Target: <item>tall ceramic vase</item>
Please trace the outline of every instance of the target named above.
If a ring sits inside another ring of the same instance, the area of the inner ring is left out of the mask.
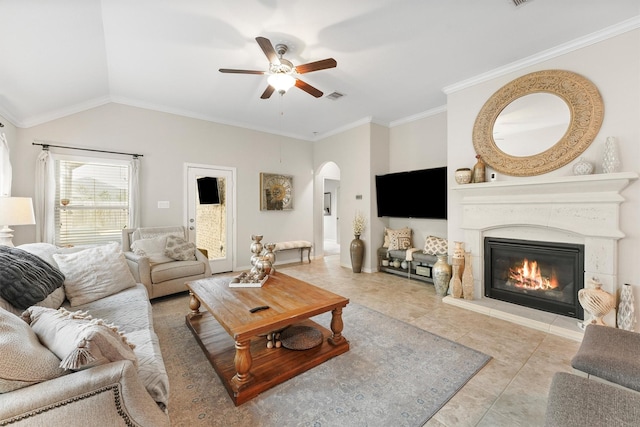
[[[452,257],[452,275],[449,286],[451,290],[451,293],[454,298],[462,298],[463,294],[462,284],[460,271],[464,264],[464,258],[460,258]]]
[[[452,265],[456,266],[458,270],[458,275],[461,279],[462,275],[464,266],[464,242],[456,241],[454,243],[454,248],[452,258]]]
[[[350,245],[350,252],[352,267],[352,271],[355,273],[360,273],[362,268],[363,261],[364,255],[364,242],[360,239],[360,235],[355,235],[355,237],[352,241]]]
[[[634,298],[631,285],[628,284],[624,284],[620,294],[620,300],[617,315],[617,324],[618,328],[630,331],[634,331],[636,321],[634,304]]]
[[[432,266],[432,275],[435,289],[438,296],[446,296],[449,286],[449,282],[451,278],[452,268],[448,263],[448,253],[443,253],[441,254],[437,254],[437,259],[436,263]]]
[[[465,262],[464,269],[462,277],[462,281],[463,295],[465,299],[471,300],[473,299],[474,281],[472,271],[471,252],[465,252],[464,257]]]

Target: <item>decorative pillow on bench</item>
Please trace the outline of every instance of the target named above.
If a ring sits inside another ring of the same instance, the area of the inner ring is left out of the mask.
[[[388,250],[404,250],[408,249],[412,247],[412,230],[409,228],[404,228],[395,230],[386,228],[385,232],[389,239]]]
[[[434,236],[427,236],[425,240],[424,253],[430,255],[435,255],[443,253],[448,253],[448,240]]]

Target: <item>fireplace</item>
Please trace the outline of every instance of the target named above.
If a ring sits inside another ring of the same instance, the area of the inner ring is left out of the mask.
[[[474,282],[474,301],[446,296],[443,302],[579,341],[584,336],[575,318],[525,307],[485,296],[484,289],[485,282],[484,241],[488,238],[559,242],[584,246],[584,271],[582,283],[594,276],[601,281],[603,290],[613,294],[617,293],[618,274],[617,270],[618,240],[626,236],[620,227],[621,219],[621,210],[625,200],[624,191],[639,175],[635,172],[574,176],[547,176],[505,179],[493,182],[454,186],[450,188],[449,207],[449,240],[454,241],[465,241],[465,250],[472,252],[471,260]],[[615,324],[616,313],[613,309],[604,319],[609,324]],[[464,234],[452,233],[458,226]],[[459,206],[458,211],[450,206]]]
[[[583,310],[578,301],[578,291],[584,287],[584,245],[580,244],[548,242],[502,238],[484,237],[484,296],[578,319],[584,319]]]

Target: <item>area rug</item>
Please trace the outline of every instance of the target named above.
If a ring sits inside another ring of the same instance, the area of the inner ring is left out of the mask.
[[[490,360],[490,356],[430,333],[352,302],[343,311],[344,328],[343,335],[350,341],[350,351],[326,362],[263,393],[243,405],[236,407],[203,352],[186,326],[184,317],[188,310],[188,299],[185,295],[153,302],[154,323],[170,380],[169,412],[172,426],[308,426],[317,427],[350,426],[421,426],[430,418],[471,378]],[[330,314],[326,313],[313,319],[320,324],[329,326]]]

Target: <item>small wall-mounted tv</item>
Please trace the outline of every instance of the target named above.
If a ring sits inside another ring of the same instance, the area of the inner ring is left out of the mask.
[[[388,174],[384,175],[376,175],[376,196],[378,217],[416,218],[447,219],[447,167],[434,168]]]

